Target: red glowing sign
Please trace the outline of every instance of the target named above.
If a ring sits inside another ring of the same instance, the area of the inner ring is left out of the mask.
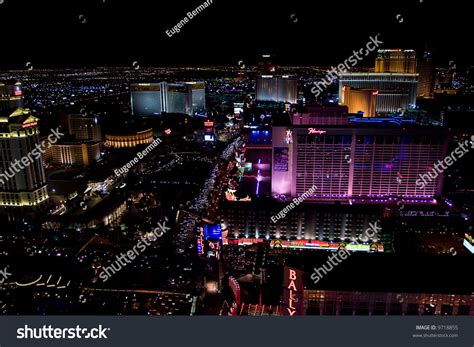
[[[214,122],[210,121],[205,121],[204,124],[205,127],[212,127],[214,126]]]
[[[198,239],[197,240],[197,250],[199,255],[203,255],[205,251],[204,240],[204,229],[202,226],[200,229],[200,235]]]
[[[295,315],[304,315],[303,294],[303,272],[299,270],[285,266],[284,271],[284,292],[283,299],[285,308],[284,315],[294,316]]]
[[[29,122],[31,123],[26,123],[22,125],[22,128],[28,128],[32,127],[37,126],[38,123],[36,122]]]
[[[22,95],[22,91],[20,90],[15,90],[14,95],[17,96],[21,96]]]
[[[327,131],[319,129],[313,128],[309,128],[308,130],[308,134],[313,135],[311,134],[319,135],[327,133]]]

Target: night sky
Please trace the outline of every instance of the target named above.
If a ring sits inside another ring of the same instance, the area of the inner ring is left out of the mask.
[[[437,63],[447,65],[451,59],[459,66],[474,63],[468,51],[472,42],[472,12],[463,1],[436,2],[432,0],[388,1],[334,1],[296,0],[280,2],[264,0],[214,0],[210,6],[187,23],[178,34],[168,37],[164,31],[170,29],[205,0],[137,0],[129,1],[107,0],[68,0],[54,1],[0,0],[0,16],[2,42],[0,50],[0,69],[24,68],[28,61],[37,68],[46,67],[58,67],[131,66],[134,60],[142,66],[227,64],[236,66],[240,59],[249,64],[255,64],[258,53],[269,52],[277,55],[277,63],[284,65],[311,65],[338,64],[351,55],[353,50],[364,47],[370,36],[378,33],[386,48],[408,48],[421,49],[427,44],[432,50]],[[360,65],[373,66],[373,57],[368,57]]]

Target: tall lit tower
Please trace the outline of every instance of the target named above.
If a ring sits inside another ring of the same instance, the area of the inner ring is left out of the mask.
[[[67,126],[69,134],[75,137],[76,140],[91,141],[102,141],[101,129],[98,120],[97,116],[91,115],[74,114],[70,114],[66,116],[67,118]]]
[[[23,107],[23,98],[22,87],[20,82],[5,82],[7,83],[0,82],[0,111],[5,110],[13,110],[19,107]]]
[[[171,83],[170,82],[150,83],[135,83],[130,85],[131,97],[132,114],[140,116],[158,116],[165,112],[168,113],[181,113],[191,115],[195,113],[205,111],[205,82],[199,82]]]
[[[10,216],[22,214],[24,210],[29,212],[34,211],[48,199],[46,180],[41,153],[38,149],[40,142],[38,123],[38,119],[32,116],[28,109],[19,108],[8,112],[4,111],[0,112],[0,208],[7,211]]]
[[[258,75],[256,82],[256,99],[259,101],[268,101],[288,103],[293,104],[297,102],[297,77],[294,75]]]
[[[418,60],[417,69],[419,74],[418,91],[418,97],[423,97],[428,98],[433,96],[434,80],[434,67],[432,61],[431,52],[425,51],[422,58]]]
[[[377,57],[375,63],[375,73],[416,73],[416,54],[414,50],[408,49],[379,49],[377,53]]]

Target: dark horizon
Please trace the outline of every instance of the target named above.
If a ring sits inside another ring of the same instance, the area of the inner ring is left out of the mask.
[[[470,31],[470,12],[462,2],[456,0],[454,5],[439,8],[432,1],[422,0],[380,4],[373,1],[339,3],[336,9],[333,3],[310,4],[301,0],[295,0],[290,5],[276,6],[268,0],[257,2],[245,0],[238,3],[215,0],[181,28],[181,32],[170,37],[165,33],[205,1],[198,0],[175,3],[151,3],[144,0],[138,0],[133,3],[113,0],[94,0],[63,2],[53,0],[46,2],[35,2],[28,0],[5,0],[0,6],[0,20],[6,33],[4,39],[15,43],[0,55],[0,70],[23,69],[28,61],[36,68],[66,68],[116,66],[131,66],[135,60],[142,66],[202,66],[216,65],[237,66],[239,61],[249,65],[255,64],[260,53],[270,53],[276,56],[275,64],[290,66],[321,66],[337,64],[351,55],[353,50],[365,46],[372,36],[379,34],[385,48],[408,48],[420,51],[426,46],[432,51],[435,63],[446,66],[451,60],[459,66],[473,64],[465,51],[467,35]],[[359,66],[372,66],[374,52],[365,59]]]

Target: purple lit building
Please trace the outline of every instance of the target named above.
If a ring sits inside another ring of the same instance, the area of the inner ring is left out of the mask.
[[[293,116],[292,126],[274,126],[272,130],[272,195],[277,196],[282,195],[294,197],[299,196],[315,185],[318,189],[312,194],[312,200],[370,203],[384,203],[400,197],[411,203],[431,203],[436,195],[441,194],[443,179],[442,172],[423,187],[416,183],[420,176],[431,170],[437,162],[446,156],[448,140],[447,132],[444,128],[423,127],[394,118],[348,118],[349,125],[310,125],[299,117]]]

